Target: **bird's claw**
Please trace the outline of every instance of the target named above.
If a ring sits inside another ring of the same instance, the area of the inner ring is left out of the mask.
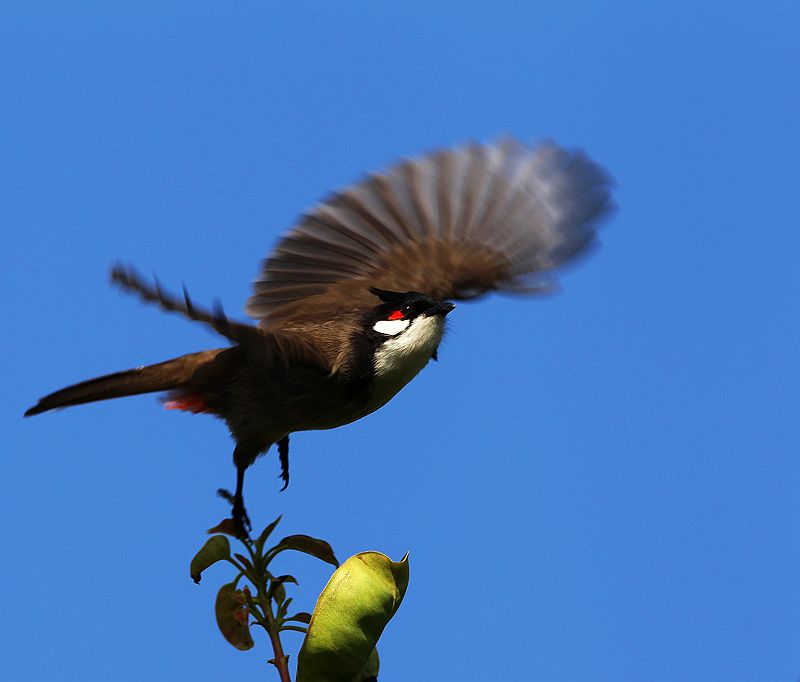
[[[238,534],[243,538],[249,538],[249,532],[252,528],[250,520],[245,508],[242,498],[231,493],[226,489],[221,488],[217,490],[217,495],[231,504],[232,508],[232,517]]]

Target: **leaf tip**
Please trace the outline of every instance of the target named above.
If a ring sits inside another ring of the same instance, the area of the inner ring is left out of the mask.
[[[231,518],[225,518],[220,523],[213,527],[208,529],[207,533],[212,535],[219,533],[223,533],[230,536],[238,538],[239,534],[236,526],[236,522]]]

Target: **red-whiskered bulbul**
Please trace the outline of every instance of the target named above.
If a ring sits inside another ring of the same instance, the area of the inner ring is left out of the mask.
[[[41,399],[25,416],[65,406],[149,392],[168,391],[165,407],[215,415],[226,422],[236,444],[233,455],[238,477],[234,495],[227,494],[238,528],[248,523],[243,504],[244,470],[277,443],[285,488],[288,483],[288,438],[295,431],[333,428],[356,421],[383,406],[436,356],[453,300],[473,299],[493,290],[538,294],[555,286],[554,270],[586,249],[594,238],[596,221],[608,211],[610,178],[583,153],[571,153],[549,142],[535,148],[509,139],[492,145],[472,144],[407,160],[336,193],[309,211],[281,240],[266,261],[245,309],[257,326],[231,321],[218,308],[208,312],[195,306],[184,289],[183,301],[143,282],[130,268],[114,267],[111,280],[146,300],[208,325],[231,342],[229,347],[192,353],[168,361],[99,377],[60,390]]]

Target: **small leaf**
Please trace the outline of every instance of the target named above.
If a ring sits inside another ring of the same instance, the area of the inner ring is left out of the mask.
[[[242,565],[249,570],[252,570],[253,566],[249,558],[239,553],[234,553],[234,557],[239,560]]]
[[[305,535],[292,535],[284,538],[274,547],[268,551],[270,560],[280,552],[288,549],[299,551],[311,555],[338,568],[339,564],[330,545],[326,541]]]
[[[223,533],[233,537],[238,538],[235,521],[231,518],[225,518],[215,527],[208,529],[208,534]]]
[[[208,539],[192,560],[190,566],[190,574],[195,583],[199,583],[203,571],[216,562],[230,558],[230,545],[228,539],[222,535],[216,535]]]
[[[247,650],[252,648],[254,644],[249,627],[249,616],[246,606],[246,598],[243,591],[236,589],[232,582],[221,587],[218,593],[215,605],[215,613],[218,627],[223,636],[231,645],[240,650]]]
[[[283,619],[288,622],[291,621],[309,624],[311,619],[311,614],[307,612],[298,612],[292,616]]]
[[[278,582],[273,582],[270,586],[268,595],[270,599],[274,600],[280,605],[286,598],[286,594],[285,589],[282,583]]]
[[[277,582],[284,583],[289,582],[294,584],[299,585],[297,579],[291,575],[283,575],[273,578],[272,582]]]
[[[373,678],[377,667],[377,654],[373,654],[377,642],[386,625],[398,609],[407,588],[409,576],[407,556],[399,562],[393,562],[386,556],[377,552],[365,552],[350,558],[335,572],[319,597],[303,644],[298,657],[297,682],[351,682]]]
[[[279,631],[290,631],[299,632],[304,634],[307,633],[307,628],[301,626],[285,625],[285,624],[280,626]]]
[[[272,532],[281,520],[282,516],[281,514],[272,522],[266,526],[260,534],[256,541],[256,551],[259,556],[263,549],[264,544]]]

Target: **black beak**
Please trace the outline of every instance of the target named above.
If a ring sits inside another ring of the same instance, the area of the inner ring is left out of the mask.
[[[454,304],[450,302],[442,302],[426,310],[425,311],[425,315],[429,317],[439,315],[443,317],[445,316],[455,308]]]

